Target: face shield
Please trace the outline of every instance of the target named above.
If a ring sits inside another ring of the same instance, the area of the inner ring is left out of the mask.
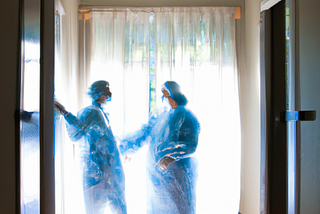
[[[170,94],[166,88],[167,87],[163,86],[162,89],[163,96],[161,97],[162,99],[162,103],[163,107],[166,107],[170,109],[173,107],[170,105],[169,97],[170,99]]]
[[[169,109],[172,109],[171,104],[170,106],[169,98],[164,96],[162,96],[162,106]]]

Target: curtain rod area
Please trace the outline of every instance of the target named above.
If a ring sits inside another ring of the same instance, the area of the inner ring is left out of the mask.
[[[164,11],[162,12],[177,11],[177,12],[184,11],[191,11],[189,10],[199,11],[201,7],[202,8],[211,8],[214,10],[231,10],[235,8],[236,7],[215,7],[211,6],[203,7],[195,6],[197,7],[128,7],[118,6],[120,7],[114,6],[106,6],[96,5],[98,6],[92,5],[79,5],[79,12],[85,13],[90,12],[109,12],[107,11],[114,12],[123,12],[127,11],[146,12],[150,13],[153,12],[159,12]]]
[[[196,0],[198,1],[190,0],[174,0],[176,1],[170,0],[119,0],[115,1],[111,0],[80,0],[78,5],[85,5],[104,6],[127,7],[244,7],[245,5],[245,0]]]

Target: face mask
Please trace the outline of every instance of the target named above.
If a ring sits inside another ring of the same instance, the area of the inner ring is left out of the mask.
[[[167,108],[171,109],[171,104],[170,106],[169,99],[166,97],[162,96],[162,101],[163,107],[167,107]]]

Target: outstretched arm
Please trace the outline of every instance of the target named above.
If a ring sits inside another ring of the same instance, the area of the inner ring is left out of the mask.
[[[96,111],[86,111],[81,114],[79,119],[71,113],[65,110],[64,106],[58,102],[56,100],[54,104],[55,106],[55,110],[64,116],[65,119],[67,123],[66,125],[70,139],[74,141],[81,139],[83,135],[85,135],[89,130],[92,126],[95,118],[97,118],[97,114]]]
[[[152,115],[147,124],[142,125],[140,130],[139,128],[139,130],[124,137],[121,141],[120,147],[120,151],[123,155],[127,155],[132,154],[136,152],[147,143],[149,137],[151,132],[157,121],[157,115]]]
[[[136,152],[142,147],[146,144],[147,138],[149,136],[151,127],[147,125],[143,125],[141,129],[133,133],[128,135],[122,139],[119,147],[120,151],[122,154],[123,155],[128,155],[132,154]]]

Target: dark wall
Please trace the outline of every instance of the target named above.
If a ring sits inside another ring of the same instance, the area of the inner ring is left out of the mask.
[[[1,31],[0,36],[0,82],[1,80],[0,89],[0,134],[1,138],[0,161],[0,170],[1,174],[0,179],[0,207],[1,213],[6,213],[11,214],[16,213],[16,199],[17,195],[16,186],[16,164],[15,121],[14,117],[15,111],[19,105],[17,102],[17,79],[19,64],[19,0],[1,0],[0,15],[0,27]]]
[[[301,110],[317,110],[317,117],[316,121],[307,121],[301,122],[301,198],[300,213],[315,214],[320,213],[320,18],[319,14],[320,8],[320,2],[311,0],[298,0],[298,12],[299,16],[298,20],[299,28],[299,37],[300,69],[300,88]]]

